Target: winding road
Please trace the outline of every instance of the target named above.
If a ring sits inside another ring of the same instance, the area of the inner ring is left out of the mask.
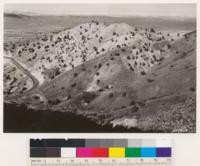
[[[13,58],[12,57],[4,56],[4,58],[11,60],[14,65],[20,70],[28,77],[33,81],[33,85],[30,89],[26,91],[21,95],[20,94],[16,95],[8,96],[3,99],[7,100],[14,99],[23,95],[25,95],[32,91],[36,88],[38,87],[39,83],[38,79],[34,76],[26,69],[18,62]]]

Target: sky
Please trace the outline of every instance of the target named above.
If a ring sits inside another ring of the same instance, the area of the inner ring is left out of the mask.
[[[119,16],[166,16],[175,17],[173,16],[180,17],[190,17],[195,18],[196,16],[196,5],[194,4],[21,4],[17,3],[19,4],[5,4],[4,7],[4,12],[20,12],[32,14],[53,15],[98,15]]]

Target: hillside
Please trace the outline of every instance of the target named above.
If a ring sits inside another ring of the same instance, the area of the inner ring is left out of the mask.
[[[37,39],[5,45],[4,56],[12,58],[18,62],[20,67],[30,72],[21,78],[15,73],[9,74],[9,70],[4,67],[4,86],[9,87],[4,89],[4,96],[7,102],[13,102],[24,103],[30,107],[36,109],[46,109],[54,111],[70,112],[82,115],[100,124],[122,125],[128,128],[135,127],[145,131],[180,132],[195,132],[195,116],[196,48],[196,33],[177,32],[161,31],[157,31],[153,28],[146,28],[131,26],[125,23],[118,23],[107,25],[94,20],[85,24],[81,24],[73,28],[54,33],[52,32],[45,34]],[[30,74],[33,82],[32,87],[24,88],[31,80],[26,78]],[[19,85],[18,82],[22,82],[22,78],[25,83]],[[34,79],[38,81],[38,85],[34,81]],[[11,64],[7,62],[7,66]]]

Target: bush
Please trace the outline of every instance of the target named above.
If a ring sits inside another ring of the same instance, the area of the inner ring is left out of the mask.
[[[78,75],[78,73],[74,73],[74,77],[77,77]]]
[[[193,86],[192,88],[191,86],[190,91],[195,92],[195,88]]]
[[[147,82],[153,82],[155,80],[151,79],[147,79]]]
[[[102,66],[101,62],[98,66],[98,68],[101,68]]]
[[[121,46],[119,45],[117,45],[117,48],[121,48]]]
[[[99,78],[97,81],[97,84],[101,83],[100,82]]]
[[[49,47],[49,45],[47,45],[43,48],[48,49]]]
[[[56,100],[48,100],[48,104],[52,105],[56,105],[60,103],[61,101],[58,99],[54,99]]]
[[[33,48],[29,48],[29,52],[32,53],[35,51]]]
[[[120,56],[120,53],[115,53],[115,56]]]
[[[76,83],[72,83],[74,84],[71,84],[71,87],[76,87]]]
[[[115,94],[111,93],[109,94],[109,98],[111,98],[115,96],[113,95]]]
[[[146,75],[146,73],[147,72],[143,71],[142,70],[141,75]]]
[[[155,31],[152,27],[150,30],[150,32],[155,33]]]
[[[167,48],[170,49],[171,47],[171,45],[169,44],[167,44]]]
[[[34,96],[35,101],[36,100],[39,100],[41,98],[38,96]]]
[[[42,37],[42,41],[47,41],[48,39],[48,37],[44,37],[43,39]]]
[[[84,101],[84,102],[89,103],[93,100],[94,100],[94,99],[97,95],[95,93],[91,92],[84,92],[82,96],[82,97]]]
[[[136,105],[136,103],[133,99],[130,103],[130,106],[135,105]]]
[[[94,46],[93,48],[96,52],[98,50],[97,47]]]
[[[127,106],[121,106],[121,109],[123,109],[127,108]]]
[[[44,72],[44,75],[50,79],[54,79],[56,76],[60,74],[60,69],[57,67],[49,69]]]
[[[125,92],[123,92],[122,95],[124,97],[126,97],[127,93]]]

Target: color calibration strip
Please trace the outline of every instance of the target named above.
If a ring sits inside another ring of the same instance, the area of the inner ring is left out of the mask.
[[[61,139],[46,139],[38,140],[30,139],[30,157],[33,158],[168,158],[172,157],[171,140],[163,139],[133,139],[129,140],[125,139],[67,139],[69,140]]]

